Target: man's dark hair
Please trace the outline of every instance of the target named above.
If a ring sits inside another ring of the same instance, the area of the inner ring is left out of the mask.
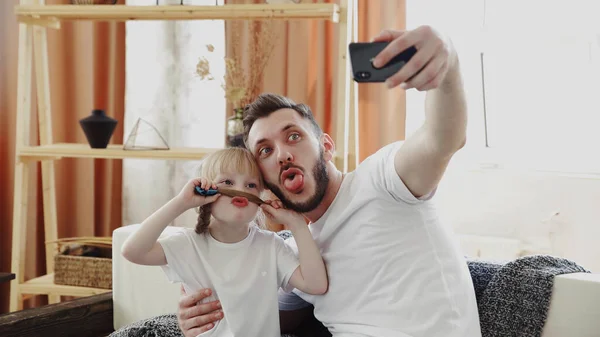
[[[274,112],[283,109],[292,109],[299,113],[303,118],[308,119],[311,123],[313,131],[317,138],[321,137],[323,135],[323,131],[316,121],[309,106],[304,104],[297,104],[291,99],[281,95],[270,93],[265,93],[260,95],[251,103],[247,106],[244,113],[243,122],[244,131],[243,138],[244,143],[248,149],[249,148],[248,139],[249,131],[256,120],[267,117]]]

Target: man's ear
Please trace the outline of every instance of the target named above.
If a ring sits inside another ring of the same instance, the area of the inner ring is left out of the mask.
[[[326,161],[330,161],[334,157],[335,151],[335,144],[332,138],[326,133],[325,132],[321,138],[322,145],[324,149],[324,154],[323,154],[325,162]]]

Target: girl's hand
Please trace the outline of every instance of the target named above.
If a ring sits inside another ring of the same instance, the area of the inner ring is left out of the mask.
[[[292,229],[293,229],[297,226],[305,226],[307,225],[305,217],[301,214],[291,210],[285,209],[282,204],[280,200],[266,200],[264,204],[261,205],[263,212],[271,219],[279,223],[286,225]]]
[[[211,181],[205,178],[197,178],[191,180],[184,186],[182,190],[177,197],[180,203],[184,205],[185,209],[200,207],[213,202],[219,198],[220,194],[218,193],[212,196],[203,196],[196,194],[195,189],[196,186],[199,186],[203,189],[217,189],[216,185]]]

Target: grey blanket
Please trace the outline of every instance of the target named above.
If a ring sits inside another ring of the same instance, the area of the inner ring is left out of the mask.
[[[519,258],[504,265],[471,261],[469,265],[476,292],[482,332],[482,337],[537,337],[541,336],[546,319],[552,293],[554,279],[556,275],[588,271],[575,263],[566,259],[543,255],[536,255]]]
[[[129,324],[110,334],[109,337],[184,337],[178,325],[176,314],[170,314],[168,315],[162,315],[143,320]]]
[[[184,337],[178,325],[176,314],[167,314],[158,316],[132,323],[110,334],[109,337]],[[295,337],[297,336],[283,334],[282,337]]]

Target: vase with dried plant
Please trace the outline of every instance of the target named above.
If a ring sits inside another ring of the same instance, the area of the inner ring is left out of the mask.
[[[225,59],[225,73],[222,85],[226,99],[233,107],[233,114],[227,119],[227,147],[244,146],[242,138],[243,129],[242,122],[245,107],[255,99],[260,93],[262,86],[263,72],[272,53],[277,40],[273,21],[247,21],[239,20],[226,23],[230,26],[229,52]],[[200,57],[196,70],[197,75],[203,80],[215,80],[210,71],[210,64],[206,57]],[[207,48],[208,52],[214,52],[214,46],[208,44]],[[244,35],[249,37],[243,40]]]

